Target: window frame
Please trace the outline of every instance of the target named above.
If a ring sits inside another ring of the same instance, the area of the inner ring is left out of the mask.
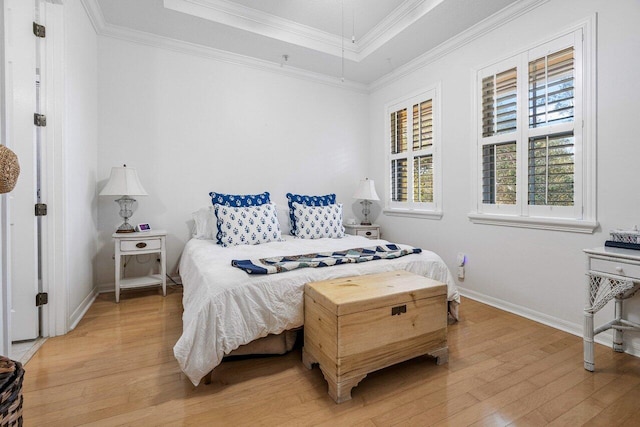
[[[596,143],[595,120],[596,105],[595,16],[556,35],[500,60],[472,70],[472,112],[472,146],[471,174],[472,186],[471,209],[468,217],[474,223],[588,233],[592,233],[598,225],[596,218],[596,170],[595,147]],[[560,50],[567,45],[568,39],[574,48],[574,76],[575,82],[574,121],[529,128],[528,99],[529,62],[537,58]],[[574,187],[574,206],[528,205],[528,155],[529,137],[557,134],[572,130],[574,139]],[[517,64],[517,94],[518,106],[516,131],[483,138],[481,126],[483,104],[480,94],[482,78],[508,70],[510,64]],[[516,140],[517,147],[516,186],[516,205],[484,204],[482,198],[482,148],[491,143],[502,143]]]
[[[385,207],[383,212],[388,215],[392,215],[438,219],[442,218],[442,187],[441,130],[440,82],[431,86],[423,88],[389,102],[384,107],[385,135],[384,139],[385,159]],[[413,188],[413,165],[414,159],[424,155],[431,155],[433,171],[433,202],[396,202],[392,200],[391,177],[391,161],[400,158],[407,158],[407,190],[412,196]],[[432,102],[432,144],[430,148],[413,151],[413,106],[429,100],[430,98]],[[390,114],[403,109],[407,108],[407,152],[403,154],[392,154],[389,137],[391,133]]]

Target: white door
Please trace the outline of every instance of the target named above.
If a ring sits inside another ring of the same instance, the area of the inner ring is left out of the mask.
[[[11,340],[16,341],[34,339],[39,336],[39,318],[35,300],[38,292],[37,233],[35,212],[36,194],[36,128],[34,124],[34,114],[36,110],[36,44],[32,26],[35,16],[35,2],[22,0],[3,0],[6,38],[5,43],[5,61],[7,144],[18,156],[21,171],[16,187],[8,198],[9,246],[8,274],[11,288]]]

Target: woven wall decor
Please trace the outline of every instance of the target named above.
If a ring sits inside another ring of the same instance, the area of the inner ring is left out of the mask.
[[[13,190],[16,184],[20,172],[20,168],[16,154],[4,145],[0,145],[0,193],[7,193]]]

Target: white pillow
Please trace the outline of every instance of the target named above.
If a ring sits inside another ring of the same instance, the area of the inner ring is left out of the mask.
[[[215,211],[218,220],[221,244],[226,247],[240,245],[252,245],[274,241],[282,241],[281,232],[277,216],[275,204],[268,203],[258,206],[238,207],[215,205]]]
[[[296,225],[296,235],[301,238],[309,239],[328,238],[342,238],[345,234],[345,229],[342,223],[342,204],[333,204],[322,206],[309,206],[297,203],[293,203],[295,221]]]
[[[192,214],[193,215],[194,223],[193,238],[211,240],[216,239],[216,235],[218,230],[217,225],[217,219],[215,215],[215,211],[213,206],[208,206],[203,208],[202,208]]]
[[[287,235],[292,234],[291,232],[290,225],[289,210],[287,206],[281,207],[283,206],[278,205],[276,209],[280,227],[281,233],[283,235]]]

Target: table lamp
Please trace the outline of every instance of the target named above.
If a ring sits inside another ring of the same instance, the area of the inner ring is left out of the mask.
[[[360,203],[364,206],[362,211],[365,218],[361,221],[361,225],[371,225],[371,222],[368,217],[370,213],[370,205],[372,204],[371,200],[380,200],[375,190],[374,181],[367,178],[363,179],[365,180],[361,180],[359,184],[353,197],[355,199],[361,199]]]
[[[118,233],[127,233],[134,232],[135,228],[128,222],[133,213],[133,205],[136,201],[132,196],[147,196],[148,194],[142,186],[140,182],[135,168],[129,168],[125,165],[122,167],[112,167],[110,177],[106,185],[99,194],[102,196],[122,196],[115,201],[120,204],[120,210],[119,215],[124,219],[124,223],[115,231]]]

